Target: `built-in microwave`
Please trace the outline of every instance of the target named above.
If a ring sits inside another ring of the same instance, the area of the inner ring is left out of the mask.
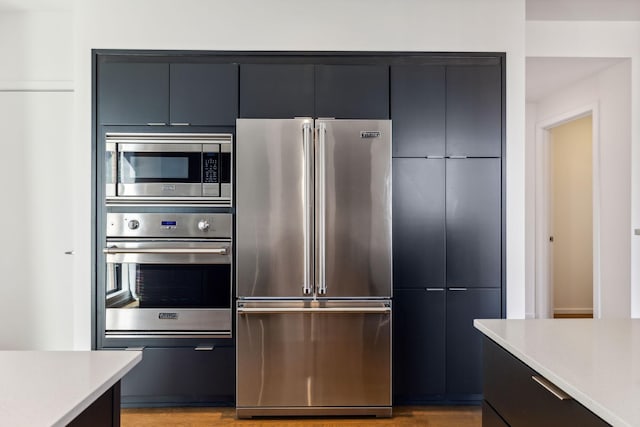
[[[105,150],[105,196],[107,204],[112,203],[199,203],[232,206],[232,135],[212,133],[106,133]]]

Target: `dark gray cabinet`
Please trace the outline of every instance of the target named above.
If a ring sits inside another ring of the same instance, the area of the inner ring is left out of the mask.
[[[484,379],[483,426],[503,425],[493,421],[497,419],[504,420],[504,425],[527,427],[542,426],[556,427],[566,426],[599,427],[609,426],[606,422],[575,400],[570,398],[562,400],[533,379],[541,380],[551,387],[558,388],[535,371],[491,340],[485,337],[483,341],[483,365]]]
[[[170,84],[169,123],[176,124],[223,126],[234,126],[238,113],[238,66],[234,64],[202,64],[174,63],[170,66]]]
[[[393,257],[394,285],[395,289],[423,287],[444,287],[445,279],[445,159],[393,158]]]
[[[405,402],[430,400],[441,398],[445,393],[445,292],[443,288],[430,288],[428,289],[398,289],[394,292],[393,325],[394,330],[393,357],[394,362],[393,377],[393,387],[396,400]]]
[[[142,361],[123,378],[121,391],[123,403],[132,405],[175,404],[179,403],[224,404],[234,403],[235,387],[235,348],[217,346],[210,350],[197,350],[192,347],[152,348],[144,348]]]
[[[390,84],[391,114],[393,121],[393,157],[412,157],[445,156],[445,118],[446,98],[445,67],[436,65],[400,65],[391,67]]]
[[[389,89],[388,65],[324,65],[302,64],[242,64],[240,68],[240,117],[251,118],[329,117],[351,119],[389,119]]]
[[[105,62],[98,65],[98,79],[97,114],[99,124],[128,125],[225,125],[234,126],[237,115],[238,84],[237,65],[233,64],[141,63],[127,62]]]
[[[449,65],[446,71],[446,151],[447,155],[451,155],[475,157],[500,157],[502,142],[502,68],[498,65]]]
[[[135,124],[164,123],[168,122],[169,106],[169,66],[165,63],[104,62],[99,64],[97,72],[97,112],[98,122],[102,124],[121,124],[130,125]]]
[[[447,358],[446,369],[446,391],[451,400],[480,400],[482,393],[482,334],[473,327],[473,319],[501,318],[501,288],[456,288],[446,290],[446,354]]]
[[[501,167],[501,160],[492,158],[446,159],[446,283],[448,287],[499,287],[501,283],[502,242]]]
[[[314,66],[305,64],[241,64],[240,69],[240,118],[279,118],[314,117]]]
[[[318,65],[315,69],[315,116],[320,117],[332,117],[340,119],[389,119],[389,67],[385,65]]]

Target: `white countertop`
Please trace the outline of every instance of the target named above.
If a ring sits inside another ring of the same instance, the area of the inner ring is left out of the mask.
[[[640,426],[640,319],[618,319],[604,320],[582,319],[558,319],[514,320],[492,319],[474,321],[474,326],[488,337],[570,395],[576,400],[613,426]]]
[[[0,424],[10,426],[65,426],[119,380],[142,359],[142,353],[138,351],[0,351]]]

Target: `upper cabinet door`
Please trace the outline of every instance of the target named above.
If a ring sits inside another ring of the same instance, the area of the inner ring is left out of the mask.
[[[176,63],[170,65],[170,123],[175,124],[206,125],[234,125],[238,114],[238,73],[236,64],[196,64]]]
[[[104,62],[99,65],[97,78],[98,84],[97,115],[99,124],[136,124],[169,123],[169,65],[161,63],[130,63]]]
[[[240,118],[281,118],[314,117],[314,66],[301,64],[242,64],[240,68]]]
[[[485,157],[501,157],[502,120],[501,107],[502,94],[501,69],[499,65],[476,65],[474,66],[448,66],[446,73],[446,154],[452,156]]]
[[[389,67],[385,65],[318,65],[315,69],[315,112],[317,117],[331,117],[343,119],[389,119]]]
[[[412,157],[445,156],[445,70],[445,66],[409,65],[391,67],[391,117],[393,121],[393,157]]]

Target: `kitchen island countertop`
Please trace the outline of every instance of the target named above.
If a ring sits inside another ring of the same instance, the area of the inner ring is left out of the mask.
[[[640,426],[640,319],[610,319],[604,320],[582,319],[533,319],[529,320],[475,319],[474,326],[489,338],[553,383],[601,418],[614,426]]]
[[[0,391],[0,424],[14,426],[62,426],[69,423],[119,380],[142,359],[142,353],[138,351],[0,351],[0,380],[2,384]]]

